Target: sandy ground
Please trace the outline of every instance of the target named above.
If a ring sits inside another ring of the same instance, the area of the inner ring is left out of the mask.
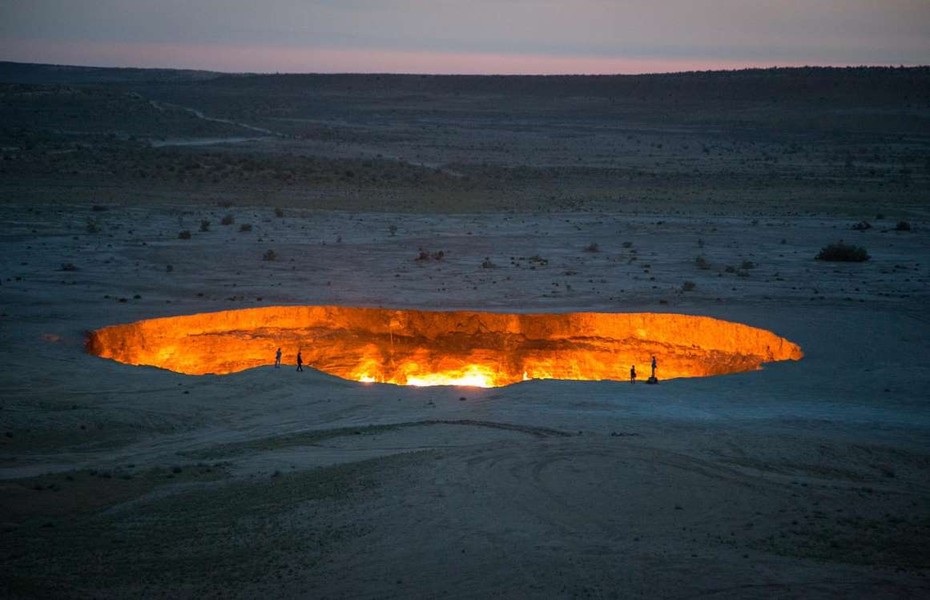
[[[101,212],[85,204],[6,202],[0,244],[2,287],[0,442],[0,594],[10,597],[240,597],[395,598],[420,597],[915,598],[930,595],[930,411],[926,402],[930,383],[930,240],[920,219],[909,232],[893,231],[895,219],[874,219],[868,232],[851,231],[854,220],[819,213],[785,216],[777,206],[698,217],[633,211],[463,214],[316,211],[292,208],[279,218],[268,207],[111,203]],[[547,311],[654,311],[707,315],[767,328],[801,345],[806,358],[741,375],[643,384],[537,381],[498,389],[412,388],[347,382],[322,374],[267,367],[223,377],[194,377],[118,364],[83,353],[85,330],[149,317],[278,304],[332,304],[439,309]],[[873,258],[865,263],[823,263],[812,259],[822,246],[840,239],[866,246]],[[415,262],[419,248],[445,252],[443,261]],[[210,232],[198,232],[201,219],[211,220]],[[236,224],[218,224],[228,212]],[[273,248],[279,260],[261,260]]]

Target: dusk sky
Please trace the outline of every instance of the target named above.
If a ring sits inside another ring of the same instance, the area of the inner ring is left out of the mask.
[[[394,0],[0,0],[0,60],[82,65],[190,68],[243,72],[556,73],[632,73],[802,65],[930,65],[930,0]]]

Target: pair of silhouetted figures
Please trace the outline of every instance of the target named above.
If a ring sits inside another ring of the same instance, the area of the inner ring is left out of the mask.
[[[278,348],[275,354],[275,368],[279,368],[281,363],[282,353],[281,348]],[[297,354],[296,362],[297,364],[297,371],[303,371],[302,367],[303,361],[302,356],[302,352],[300,349]]]
[[[657,363],[656,357],[652,355],[651,362],[651,375],[647,381],[647,383],[654,384],[658,382],[656,375]],[[630,379],[631,383],[635,383],[637,376],[635,365],[632,365],[630,371]]]

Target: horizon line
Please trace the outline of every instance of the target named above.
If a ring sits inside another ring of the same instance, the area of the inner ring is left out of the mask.
[[[109,70],[165,71],[186,71],[234,76],[344,76],[348,75],[369,76],[416,76],[439,77],[629,77],[663,75],[678,75],[708,73],[734,73],[752,71],[817,69],[894,69],[898,70],[930,68],[930,63],[909,65],[888,63],[874,64],[839,64],[791,63],[725,68],[716,68],[658,71],[645,71],[632,73],[612,72],[532,72],[475,73],[399,71],[333,71],[313,70],[309,71],[233,70],[175,66],[149,66],[38,62],[15,60],[7,60],[0,58],[0,63],[45,67]]]

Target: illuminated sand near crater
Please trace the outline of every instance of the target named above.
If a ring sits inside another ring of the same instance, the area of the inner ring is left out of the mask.
[[[801,359],[803,354],[799,346],[764,329],[702,316],[652,313],[585,313],[515,314],[468,311],[395,310],[333,306],[280,306],[151,319],[99,329],[90,334],[86,346],[92,354],[127,364],[153,366],[191,375],[232,373],[273,363],[276,348],[282,347],[285,361],[292,364],[300,348],[305,365],[348,380],[413,385],[453,385],[497,387],[532,379],[599,380],[628,380],[631,365],[636,365],[640,378],[648,378],[651,356],[657,357],[660,378],[704,377],[759,369],[763,363]]]

